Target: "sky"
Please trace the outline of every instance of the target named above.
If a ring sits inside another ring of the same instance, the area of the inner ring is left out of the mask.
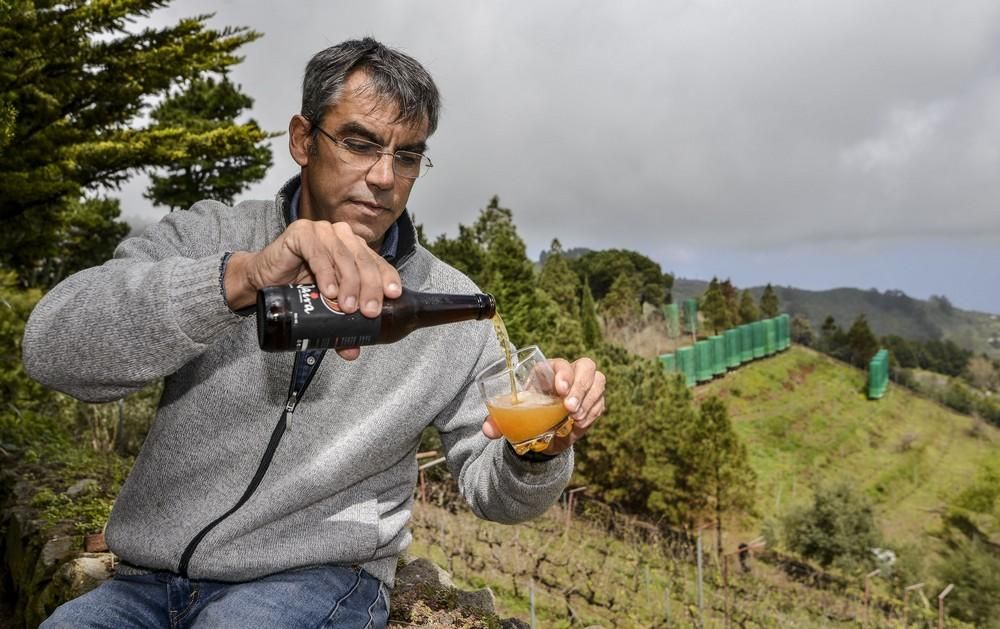
[[[250,26],[264,37],[242,49],[245,59],[231,75],[256,102],[250,115],[266,130],[282,132],[299,109],[303,68],[313,53],[345,39],[370,35],[417,58],[433,74],[445,103],[437,133],[429,141],[434,170],[415,184],[408,207],[429,236],[456,234],[458,224],[471,224],[494,194],[509,209],[533,259],[557,237],[564,247],[627,248],[648,256],[681,278],[729,278],[740,288],[768,283],[817,290],[846,286],[902,290],[915,298],[944,295],[961,308],[1000,313],[1000,4],[994,0],[761,0],[756,2],[563,0],[524,2],[368,0],[364,2],[304,1],[290,3],[182,0],[153,15],[153,24],[170,24],[182,17],[212,12],[211,26]],[[270,198],[295,171],[284,135],[273,140],[275,166],[241,198]],[[124,218],[134,223],[153,221],[166,214],[141,197],[146,182],[139,177],[122,190]]]

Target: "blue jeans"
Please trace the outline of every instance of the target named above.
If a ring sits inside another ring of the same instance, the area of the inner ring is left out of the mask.
[[[215,628],[385,628],[388,618],[388,593],[379,580],[359,568],[335,566],[318,566],[280,573],[245,583],[232,583],[184,578],[171,573],[158,573],[136,576],[117,576],[91,591],[62,605],[40,626],[44,629],[76,628],[148,628],[161,627],[165,629]]]

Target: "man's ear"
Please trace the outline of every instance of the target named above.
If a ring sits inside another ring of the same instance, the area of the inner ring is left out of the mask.
[[[313,152],[315,139],[314,135],[311,131],[312,127],[306,118],[300,114],[296,114],[292,116],[289,125],[289,151],[294,161],[301,167],[306,167]]]

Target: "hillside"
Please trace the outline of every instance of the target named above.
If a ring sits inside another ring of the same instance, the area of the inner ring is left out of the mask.
[[[809,501],[813,484],[841,480],[861,488],[875,502],[879,523],[890,545],[928,544],[954,498],[973,484],[986,463],[1000,458],[1000,430],[957,413],[892,384],[884,399],[870,402],[863,393],[867,374],[807,348],[794,346],[788,351],[741,368],[694,391],[697,398],[715,394],[727,401],[737,432],[747,445],[752,466],[758,476],[758,523],[783,514],[791,507]],[[1000,537],[996,521],[988,533]]]
[[[767,533],[775,518],[810,500],[813,483],[845,480],[862,489],[876,505],[877,518],[888,545],[894,549],[918,547],[929,598],[940,591],[931,567],[940,548],[934,535],[953,498],[974,484],[984,464],[1000,455],[1000,431],[984,424],[972,429],[973,421],[893,385],[882,401],[868,401],[862,393],[865,373],[808,349],[794,346],[785,353],[759,360],[694,390],[697,399],[716,393],[727,401],[738,433],[747,445],[758,480],[756,518],[726,529],[725,547],[730,553],[738,543]],[[432,501],[417,506],[414,515],[414,553],[433,559],[468,587],[491,587],[504,614],[527,619],[532,586],[539,626],[696,626],[697,577],[691,549],[664,530],[638,522],[584,497],[571,519],[562,503],[535,521],[511,527],[476,520],[464,507],[441,509]],[[823,573],[793,562],[790,567],[807,572],[805,580],[773,553],[752,559],[749,573],[731,564],[729,592],[723,586],[719,561],[705,552],[705,627],[723,627],[727,606],[738,626],[856,626],[864,620],[863,580],[858,576]],[[901,586],[882,579],[872,585],[880,610],[871,609],[870,626],[898,626],[903,612]],[[933,615],[911,598],[908,611],[911,622],[921,613],[927,622]],[[995,539],[1000,533],[996,521],[980,522]],[[710,530],[706,532],[705,549],[715,547]]]
[[[910,297],[899,291],[880,292],[874,289],[839,288],[822,291],[813,291],[789,287],[774,286],[783,312],[807,317],[815,329],[819,328],[828,315],[832,315],[840,326],[846,329],[860,313],[865,315],[872,330],[878,336],[893,334],[910,339],[930,339],[951,340],[961,347],[1000,359],[1000,315],[964,310],[955,307],[943,299],[922,300]],[[691,297],[699,297],[707,287],[707,282],[677,278],[674,283],[673,300],[678,301]],[[751,287],[749,292],[759,301],[764,287]]]

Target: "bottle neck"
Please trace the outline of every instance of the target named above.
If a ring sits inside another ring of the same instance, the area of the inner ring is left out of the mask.
[[[398,302],[399,308],[393,314],[410,311],[415,327],[422,327],[462,321],[488,319],[494,317],[496,310],[495,298],[488,294],[443,294],[410,292],[405,290]],[[393,302],[386,302],[388,306]]]

